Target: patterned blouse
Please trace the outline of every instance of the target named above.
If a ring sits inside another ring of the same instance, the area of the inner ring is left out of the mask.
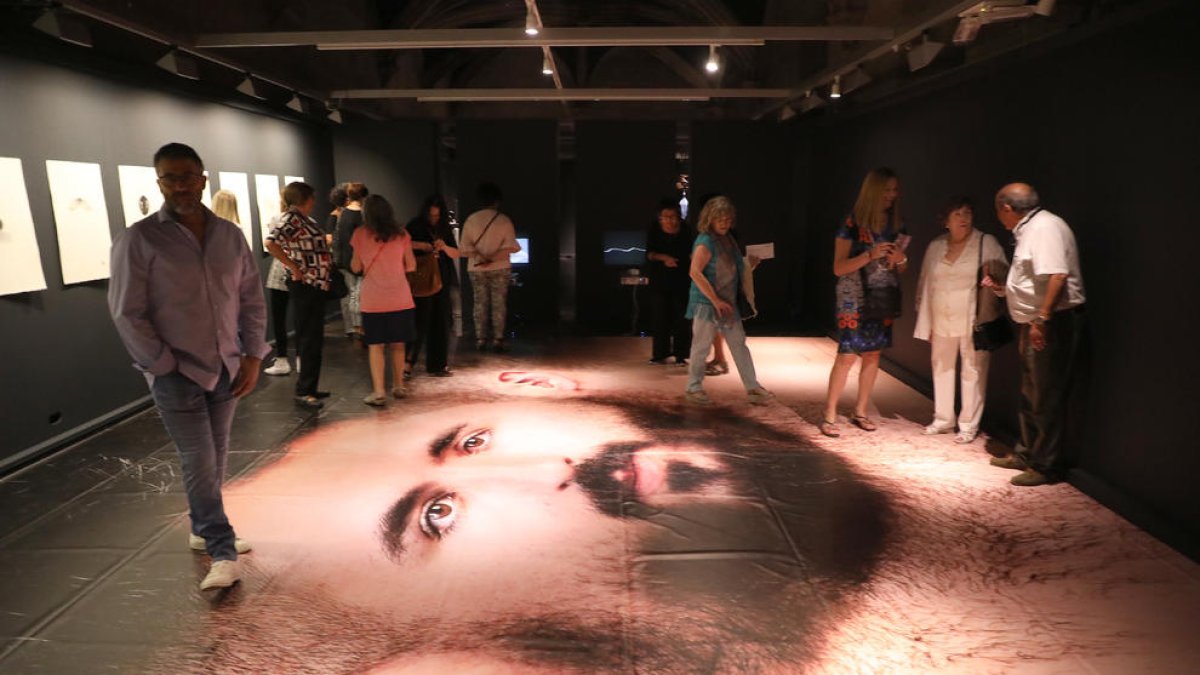
[[[268,236],[266,241],[274,241],[282,247],[289,258],[300,266],[302,273],[302,282],[325,291],[330,290],[330,278],[332,267],[332,255],[323,232],[313,220],[292,208],[280,215],[279,224],[273,228]]]

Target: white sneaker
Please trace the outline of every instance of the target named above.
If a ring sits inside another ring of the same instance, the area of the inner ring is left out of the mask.
[[[775,398],[775,395],[761,387],[758,387],[747,392],[748,398],[750,403],[760,405],[767,403]]]
[[[954,427],[941,427],[931,424],[924,428],[923,435],[935,435],[953,433],[954,431]]]
[[[201,582],[198,588],[202,591],[220,588],[227,588],[232,586],[240,580],[240,570],[237,560],[220,560],[214,562],[205,578]]]
[[[279,376],[289,375],[292,369],[285,358],[280,357],[275,359],[274,363],[263,371],[265,374]]]
[[[199,552],[206,552],[206,543],[203,538],[194,534],[189,534],[189,548],[194,551]],[[242,554],[249,553],[252,549],[251,543],[241,538],[235,538],[235,549],[238,554]]]

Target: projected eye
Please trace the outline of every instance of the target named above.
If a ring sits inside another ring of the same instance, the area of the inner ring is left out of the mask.
[[[425,534],[434,539],[440,539],[448,533],[454,526],[458,517],[458,506],[455,494],[451,493],[439,496],[426,502],[422,508],[420,527]]]
[[[458,442],[458,449],[465,454],[476,454],[484,450],[490,445],[491,437],[491,431],[487,429],[482,429],[466,435]]]

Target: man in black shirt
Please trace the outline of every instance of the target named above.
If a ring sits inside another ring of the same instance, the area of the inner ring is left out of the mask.
[[[665,198],[659,205],[656,222],[649,228],[646,239],[647,275],[650,281],[651,309],[653,342],[651,363],[664,364],[671,355],[678,366],[686,363],[691,344],[690,321],[684,318],[690,285],[689,274],[690,254],[694,236],[682,221],[678,201]]]

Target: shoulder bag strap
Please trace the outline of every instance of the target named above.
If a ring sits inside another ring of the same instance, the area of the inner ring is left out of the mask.
[[[978,319],[980,308],[978,298],[979,291],[982,280],[982,257],[986,234],[981,232],[979,239],[977,267],[977,272],[975,285],[972,290],[975,295],[975,302],[976,306],[972,322],[973,329],[978,326]]]
[[[372,258],[370,263],[364,268],[363,275],[365,279],[367,274],[383,250],[391,240],[389,240],[383,243]]]
[[[492,217],[487,223],[484,228],[480,234],[476,239],[472,246],[473,248],[477,248],[479,243],[486,234],[490,227],[496,219],[501,213],[497,210]]]

